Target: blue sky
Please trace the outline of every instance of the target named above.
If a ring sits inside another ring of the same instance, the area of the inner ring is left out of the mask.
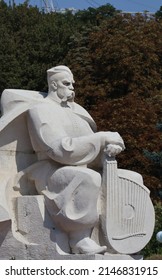
[[[109,3],[115,7],[117,9],[130,12],[141,12],[146,10],[150,12],[156,12],[162,5],[162,0],[105,0],[56,0],[30,0],[30,4],[35,5],[33,6],[38,5],[36,6],[41,7],[43,2],[46,1],[53,1],[55,7],[60,8],[70,8],[72,7],[78,9],[86,9],[89,7],[96,7],[96,8],[107,3]],[[16,4],[25,2],[22,0],[15,0]],[[6,0],[7,3],[10,0]]]

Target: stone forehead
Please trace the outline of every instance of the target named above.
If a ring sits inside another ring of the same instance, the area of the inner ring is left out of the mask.
[[[61,65],[59,66],[57,66],[52,68],[48,70],[47,69],[47,74],[49,78],[56,74],[61,73],[67,73],[71,75],[72,77],[73,75],[71,71],[67,66]]]

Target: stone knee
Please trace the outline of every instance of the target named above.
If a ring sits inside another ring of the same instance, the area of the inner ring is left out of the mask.
[[[98,220],[97,204],[101,182],[101,176],[96,172],[87,168],[73,167],[63,167],[58,170],[52,175],[48,181],[48,187],[44,194],[57,205],[58,212],[54,218],[63,230],[68,231],[74,230],[73,231],[82,229],[83,228],[88,228],[93,227]]]
[[[67,166],[59,169],[52,174],[48,180],[48,190],[52,192],[59,193],[65,189],[72,181],[75,181],[76,185],[79,184],[90,186],[93,186],[97,188],[100,188],[101,184],[101,175],[97,172],[91,169],[87,168],[71,166]]]
[[[96,187],[99,188],[101,187],[101,177],[100,173],[97,172],[93,170],[89,169],[88,168],[88,173],[90,177],[91,183],[92,184]]]

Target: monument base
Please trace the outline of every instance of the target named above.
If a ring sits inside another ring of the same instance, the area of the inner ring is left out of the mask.
[[[11,229],[11,223],[12,222],[8,221],[4,223],[3,224],[3,229],[5,225],[5,233],[4,231],[0,233],[0,239],[1,243],[0,250],[0,260],[141,260],[143,256],[139,255],[129,255],[113,254],[105,253],[104,255],[100,254],[91,255],[81,254],[60,254],[57,252],[56,245],[54,242],[50,241],[50,237],[48,242],[44,244],[34,245],[30,245],[24,244],[14,238]],[[0,226],[0,231],[2,228],[2,226]]]
[[[143,257],[139,255],[132,255],[108,254],[110,253],[89,255],[85,254],[70,254],[70,249],[68,243],[68,239],[66,234],[58,230],[50,219],[49,215],[44,206],[44,197],[41,195],[37,195],[35,196],[24,196],[18,197],[13,200],[13,206],[15,209],[15,217],[12,217],[12,224],[11,220],[5,221],[0,223],[0,260],[139,260]]]

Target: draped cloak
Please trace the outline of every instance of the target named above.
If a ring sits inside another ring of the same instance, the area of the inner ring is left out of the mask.
[[[23,174],[27,174],[30,180],[37,182],[37,189],[38,193],[43,194],[50,200],[56,200],[59,215],[67,199],[67,191],[64,190],[69,186],[61,187],[61,183],[57,185],[54,189],[50,189],[49,178],[57,171],[65,167],[69,168],[66,173],[71,175],[73,180],[73,174],[78,174],[82,182],[84,177],[89,178],[92,182],[89,187],[88,191],[84,185],[83,194],[78,188],[78,181],[71,191],[71,195],[69,187],[68,195],[69,199],[74,195],[76,188],[79,195],[75,196],[77,200],[85,198],[85,202],[81,207],[79,201],[79,208],[81,212],[77,221],[82,224],[94,223],[97,215],[97,205],[98,189],[95,184],[96,172],[86,167],[98,156],[100,151],[99,140],[93,135],[96,130],[96,126],[94,121],[84,108],[75,103],[63,105],[49,98],[43,93],[32,91],[10,89],[3,92],[1,101],[2,111],[2,116],[0,120],[0,139],[1,167],[1,174],[5,181],[1,185],[1,199],[0,201],[1,213],[0,217],[1,221],[10,219],[10,215],[8,207],[8,197],[10,194],[7,187],[10,177],[16,177],[19,173],[18,179]],[[69,218],[76,221],[77,214]],[[65,220],[69,219],[67,214],[63,213]],[[78,211],[76,204],[72,211]],[[92,206],[94,209],[94,219],[92,216]],[[5,156],[6,152],[13,156]],[[28,190],[25,190],[24,194],[28,194]],[[5,159],[5,168],[2,167]],[[70,168],[73,172],[69,173]],[[88,215],[91,216],[89,221]],[[64,185],[65,179],[62,185]]]

